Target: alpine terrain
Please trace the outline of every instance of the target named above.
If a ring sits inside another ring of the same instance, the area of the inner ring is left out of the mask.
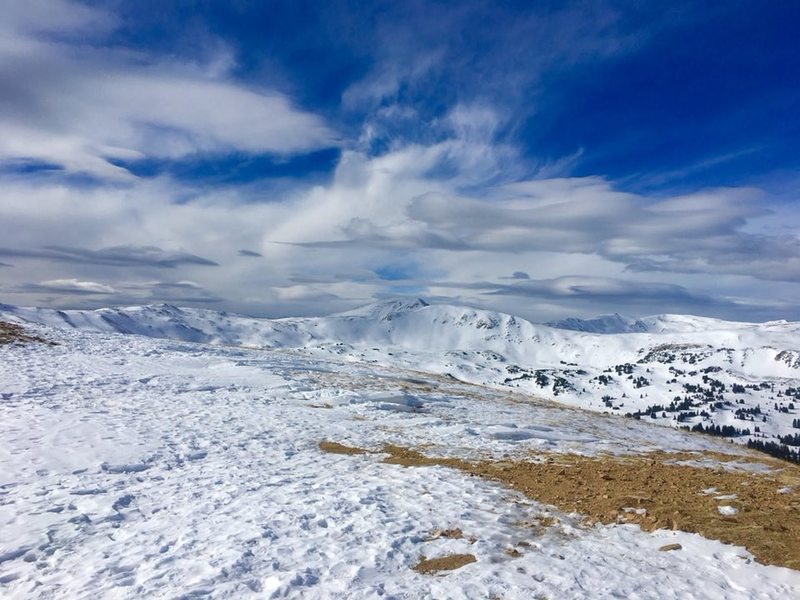
[[[0,369],[0,582],[3,598],[57,597],[570,598],[626,597],[785,598],[800,595],[800,472],[795,465],[800,438],[800,358],[797,322],[747,324],[669,314],[630,321],[618,315],[540,325],[506,314],[458,306],[431,304],[419,299],[382,302],[323,318],[258,319],[220,312],[161,305],[74,311],[1,306]]]

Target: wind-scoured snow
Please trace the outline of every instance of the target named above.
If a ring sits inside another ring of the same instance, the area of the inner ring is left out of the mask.
[[[585,527],[578,515],[565,515],[488,481],[440,467],[409,468],[381,463],[379,455],[343,456],[321,452],[317,444],[324,439],[377,450],[386,442],[428,448],[435,454],[455,456],[525,456],[529,451],[639,453],[646,449],[736,451],[727,442],[627,419],[602,416],[521,395],[470,385],[448,377],[356,359],[352,351],[267,350],[120,335],[109,320],[149,332],[205,331],[216,342],[222,329],[244,335],[243,321],[200,311],[150,308],[66,315],[77,328],[62,327],[58,313],[28,312],[61,328],[33,325],[28,328],[58,344],[0,345],[0,595],[4,598],[507,598],[788,598],[800,595],[800,572],[757,564],[745,550],[686,533],[661,530],[648,534],[631,525]],[[435,557],[453,553],[474,554],[475,562],[441,576],[419,574],[412,569],[422,556]],[[462,528],[461,540],[436,536],[433,531]],[[317,324],[342,329],[352,315]],[[526,525],[543,517],[556,523],[543,529]],[[659,552],[665,544],[681,544],[678,551]],[[214,322],[214,335],[199,326]],[[275,331],[298,322],[274,323]]]

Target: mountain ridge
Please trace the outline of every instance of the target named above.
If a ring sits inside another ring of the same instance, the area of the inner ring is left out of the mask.
[[[382,301],[325,317],[262,319],[205,309],[183,308],[165,304],[101,309],[92,311],[25,308],[0,305],[0,317],[59,329],[104,334],[132,334],[190,342],[334,355],[353,361],[363,361],[450,376],[474,384],[512,389],[591,410],[651,419],[665,425],[717,430],[741,443],[792,442],[800,403],[800,322],[737,323],[683,315],[663,315],[639,319],[649,331],[595,333],[534,323],[512,315],[475,308],[402,299]],[[623,316],[612,321],[625,323]]]

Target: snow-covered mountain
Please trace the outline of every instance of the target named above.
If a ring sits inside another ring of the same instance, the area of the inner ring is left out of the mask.
[[[547,325],[557,328],[592,333],[605,334],[628,333],[687,333],[709,331],[751,329],[759,327],[758,323],[732,322],[718,319],[688,315],[664,314],[632,319],[615,313],[611,315],[603,315],[589,319],[569,318],[558,321],[547,323]],[[789,325],[784,321],[765,324],[779,325]]]
[[[591,319],[569,318],[558,321],[546,323],[550,326],[557,328],[592,333],[640,333],[649,331],[648,325],[644,322],[638,319],[630,319],[615,313],[611,315],[603,315]]]
[[[460,306],[431,304],[419,299],[383,301],[342,313],[316,318],[261,319],[215,311],[160,305],[68,311],[0,305],[0,318],[85,331],[112,332],[195,342],[342,355],[359,360],[449,375],[471,383],[508,387],[590,409],[651,419],[658,423],[700,428],[756,444],[794,444],[800,394],[800,322],[740,323],[684,315],[662,315],[633,320],[616,315],[585,321],[571,319],[550,325],[535,324],[512,315]]]
[[[0,598],[11,600],[35,598],[321,598],[359,600],[378,598],[683,598],[778,599],[800,597],[796,536],[796,469],[714,438],[580,410],[509,391],[510,386],[598,409],[597,396],[633,385],[625,371],[558,362],[560,348],[599,366],[624,356],[589,351],[602,340],[642,362],[631,363],[632,378],[648,377],[651,402],[669,377],[702,383],[702,375],[674,375],[668,368],[701,369],[680,361],[694,351],[660,350],[651,344],[673,340],[671,334],[590,335],[540,326],[508,316],[465,308],[402,302],[384,303],[321,319],[265,320],[165,306],[66,312],[2,307],[0,319]],[[531,454],[548,457],[539,467],[544,480],[528,489],[494,477],[515,464],[532,475]],[[398,447],[449,461],[450,467],[392,465]],[[742,394],[705,385],[732,402],[774,392],[759,387]],[[485,472],[452,468],[478,459],[499,469]],[[780,368],[791,369],[797,355],[781,354]],[[715,380],[728,381],[728,371],[708,372]],[[769,427],[782,417],[769,412]],[[673,423],[658,412],[654,422]],[[721,407],[710,419],[734,410]],[[175,340],[212,340],[216,345]],[[477,387],[458,378],[491,384]],[[243,343],[277,349],[242,348]],[[19,327],[2,322],[28,320]]]

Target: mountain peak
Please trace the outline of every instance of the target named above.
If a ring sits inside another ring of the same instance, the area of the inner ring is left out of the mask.
[[[395,315],[422,309],[431,305],[422,298],[394,298],[392,299],[382,300],[361,306],[351,310],[340,313],[336,316],[367,317],[381,319],[383,320],[390,319]]]

